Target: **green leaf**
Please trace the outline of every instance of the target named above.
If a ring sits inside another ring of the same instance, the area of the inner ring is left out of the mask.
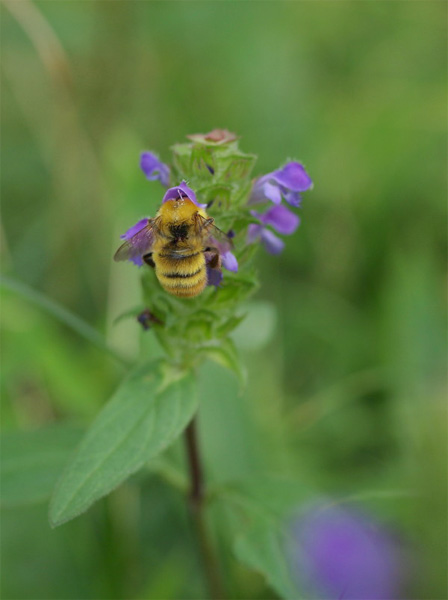
[[[124,320],[132,318],[132,319],[136,320],[138,316],[145,308],[143,304],[140,304],[124,311],[114,318],[113,325],[116,325]]]
[[[291,546],[288,539],[289,523],[297,508],[313,496],[313,491],[300,481],[278,476],[265,475],[246,479],[246,481],[224,486],[221,491],[223,501],[228,500],[230,508],[237,509],[236,513],[238,526],[234,548],[236,556],[246,565],[264,575],[268,583],[282,598],[296,600],[300,597],[298,584],[293,581],[290,571],[288,555],[288,550]],[[249,521],[247,532],[241,533],[241,508],[243,512],[245,522]]]
[[[225,338],[213,344],[200,348],[199,353],[232,371],[237,377],[242,385],[246,384],[247,375],[246,371],[236,348],[232,340],[228,338]]]
[[[43,310],[100,349],[107,353],[121,363],[127,364],[127,360],[114,350],[108,346],[103,336],[86,322],[57,303],[50,298],[21,282],[2,275],[0,278],[0,287],[14,293]]]
[[[293,512],[302,504],[309,501],[316,496],[316,492],[306,484],[290,477],[269,475],[257,475],[244,480],[226,484],[221,491],[232,502],[244,507],[249,517],[253,520],[261,516],[266,519],[270,518],[282,521]]]
[[[232,180],[237,181],[248,178],[255,164],[257,157],[254,155],[248,155],[236,154],[226,157],[226,163],[222,162],[222,166],[225,170],[224,175],[225,179],[232,181]]]
[[[247,315],[247,313],[242,314],[244,315],[236,316],[232,315],[216,328],[216,334],[218,338],[225,336],[232,332],[235,329],[243,322]]]
[[[62,476],[55,490],[50,508],[50,522],[54,526],[64,523],[85,511],[94,502],[111,491],[151,459],[159,454],[177,438],[191,419],[197,409],[197,399],[194,376],[190,373],[179,372],[163,361],[156,361],[137,368],[125,379],[109,402],[102,410],[85,436]]]
[[[270,521],[255,525],[248,533],[237,538],[235,545],[235,554],[246,565],[265,575],[268,584],[285,600],[298,600],[298,590],[291,577],[288,564],[287,551],[287,544],[284,532]]]
[[[50,497],[53,488],[68,458],[81,438],[82,430],[66,424],[61,424],[29,432],[17,431],[2,434],[0,445],[2,458],[0,469],[1,486],[0,491],[0,502],[2,506],[13,507],[31,504],[44,501]]]

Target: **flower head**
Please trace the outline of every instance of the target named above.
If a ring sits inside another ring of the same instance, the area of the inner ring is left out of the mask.
[[[268,227],[269,226],[282,235],[289,235],[293,233],[299,225],[300,221],[299,217],[282,205],[276,205],[267,210],[266,212],[261,214],[256,211],[251,211],[252,216],[258,219],[261,224],[251,224],[248,229],[247,242],[252,243],[260,239],[269,254],[278,254],[284,249],[284,242],[273,233]]]
[[[190,200],[197,206],[200,208],[206,208],[208,204],[202,204],[198,203],[195,193],[186,183],[187,182],[183,181],[177,186],[168,189],[163,198],[162,203],[179,198],[186,197]]]
[[[360,512],[345,509],[334,505],[321,504],[310,507],[293,525],[292,533],[291,562],[294,574],[301,582],[305,581],[321,598],[325,597],[329,600],[385,600],[401,597],[399,589],[402,583],[403,565],[403,553],[394,537],[383,527],[371,517]]]
[[[147,151],[141,153],[140,166],[147,179],[153,181],[159,179],[163,186],[168,187],[169,184],[170,170],[168,166],[160,161],[155,154]]]
[[[281,203],[282,197],[292,206],[299,206],[301,199],[300,193],[310,189],[312,185],[312,181],[302,164],[298,162],[291,162],[279,169],[261,177],[255,182],[249,202],[251,204],[262,202],[269,200],[278,205]]]

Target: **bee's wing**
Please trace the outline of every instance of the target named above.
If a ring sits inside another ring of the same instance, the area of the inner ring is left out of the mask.
[[[114,260],[117,261],[131,260],[142,256],[149,252],[154,242],[156,226],[156,219],[149,219],[147,225],[137,232],[134,236],[127,240],[119,247],[114,256]]]
[[[207,219],[203,217],[198,213],[196,213],[196,225],[198,233],[201,233],[209,246],[216,246],[219,250],[220,254],[226,252],[233,248],[233,243],[226,233],[225,233],[213,224],[213,219],[209,218]],[[203,234],[205,229],[205,235]]]

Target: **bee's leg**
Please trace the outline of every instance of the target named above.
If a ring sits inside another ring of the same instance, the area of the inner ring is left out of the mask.
[[[152,258],[152,253],[147,253],[149,254],[146,254],[142,257],[144,262],[148,265],[153,268],[155,268],[155,264]]]
[[[207,265],[211,268],[213,269],[220,268],[221,264],[220,255],[218,249],[214,247],[208,247],[204,249],[204,253],[206,253],[207,259]]]

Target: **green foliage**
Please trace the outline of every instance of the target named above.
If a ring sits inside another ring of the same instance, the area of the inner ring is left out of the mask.
[[[280,597],[286,600],[295,600],[299,597],[298,583],[293,578],[288,550],[291,546],[290,537],[291,522],[297,507],[313,497],[313,492],[305,482],[281,477],[264,476],[248,478],[246,481],[224,487],[221,500],[229,502],[235,515],[235,528],[234,551],[241,561],[261,574]]]
[[[241,359],[233,342],[230,338],[224,338],[216,342],[203,347],[199,351],[200,355],[214,361],[233,372],[238,378],[241,384],[246,383],[246,372],[244,367],[241,363]]]
[[[259,524],[247,533],[239,537],[235,544],[235,552],[238,558],[249,567],[263,574],[272,588],[285,600],[298,600],[297,588],[292,579],[285,556],[285,540],[284,531],[269,522]]]
[[[50,506],[50,520],[53,526],[59,525],[82,513],[94,502],[112,490],[151,459],[168,447],[184,429],[198,407],[192,374],[175,370],[165,362],[160,361],[139,366],[125,379],[109,402],[100,413],[85,436],[58,483]]]
[[[43,501],[50,498],[53,488],[68,458],[81,438],[82,430],[71,425],[59,424],[29,432],[11,432],[3,434],[0,445],[2,459],[0,465],[1,486],[0,491],[0,504],[5,507],[11,507],[27,505]]]
[[[126,360],[106,344],[104,339],[99,332],[81,319],[43,294],[40,293],[23,283],[2,275],[0,279],[0,288],[10,291],[14,293],[40,308],[87,340],[89,342],[112,356],[118,361],[126,364]]]
[[[199,192],[206,202],[213,200],[218,204],[218,213],[231,209],[240,208],[244,202],[245,198],[240,192],[249,191],[247,183],[256,161],[256,156],[243,153],[238,146],[238,142],[220,143],[204,140],[200,140],[185,144],[178,144],[173,147],[173,160],[175,169],[174,176],[175,180],[187,179],[191,187]]]

